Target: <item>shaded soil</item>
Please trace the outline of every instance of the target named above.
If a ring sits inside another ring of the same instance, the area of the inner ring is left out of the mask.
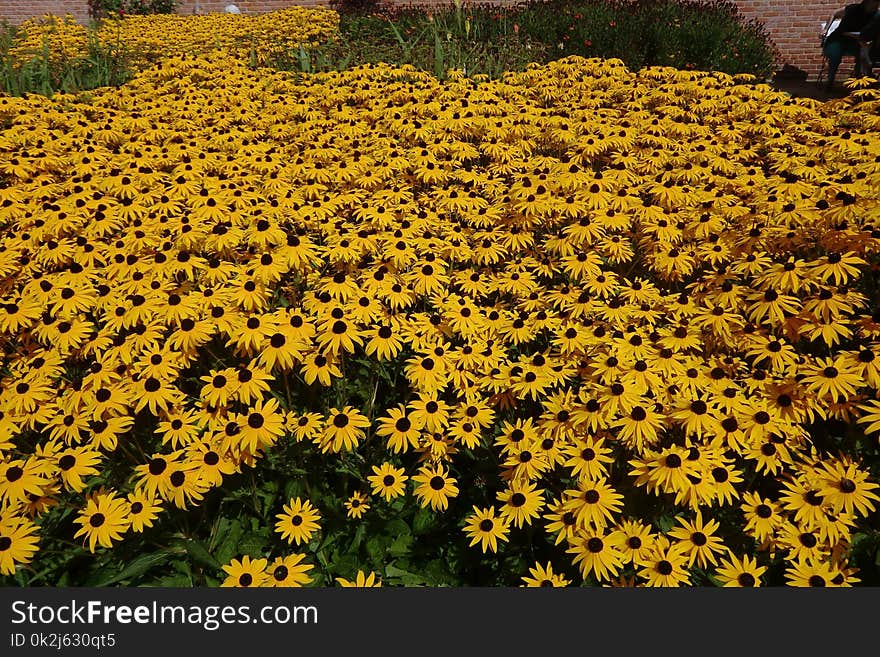
[[[795,97],[807,97],[822,101],[845,97],[850,93],[850,90],[844,87],[841,81],[836,82],[833,89],[829,92],[826,91],[825,82],[816,82],[816,76],[811,76],[805,80],[788,78],[774,79],[771,84],[775,89],[786,92]]]

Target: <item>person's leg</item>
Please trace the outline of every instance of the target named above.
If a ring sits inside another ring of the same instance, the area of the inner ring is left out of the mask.
[[[862,73],[861,47],[858,41],[852,38],[848,38],[842,42],[843,47],[842,52],[842,56],[850,56],[854,57],[854,76],[859,77]]]
[[[824,53],[828,60],[828,68],[826,88],[831,89],[833,85],[837,72],[843,56],[843,43],[838,39],[827,41],[824,48]]]
[[[860,75],[866,76],[871,75],[872,64],[870,54],[870,44],[860,45],[860,49],[858,57],[858,71]]]

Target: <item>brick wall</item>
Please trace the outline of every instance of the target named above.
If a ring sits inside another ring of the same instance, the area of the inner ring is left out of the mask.
[[[62,16],[68,13],[72,14],[79,22],[88,22],[88,0],[0,0],[0,21],[6,20],[13,24],[18,24],[27,19],[35,16],[39,16],[49,13]]]
[[[741,12],[746,18],[760,20],[780,52],[779,67],[787,64],[798,67],[814,75],[818,73],[822,60],[820,45],[822,32],[821,23],[829,20],[833,13],[845,5],[858,0],[814,0],[810,2],[802,2],[795,0],[735,0]],[[841,79],[850,71],[847,62],[851,62],[852,58],[845,58],[840,69]]]
[[[761,20],[780,52],[779,67],[788,64],[803,69],[813,76],[817,73],[821,64],[820,42],[822,21],[827,21],[833,12],[851,0],[816,0],[810,3],[799,0],[735,0],[745,18]],[[79,20],[88,21],[87,0],[0,0],[0,18],[16,24],[29,17],[51,12],[58,14],[71,13]],[[223,11],[228,4],[235,3],[244,14],[257,13],[294,5],[311,6],[327,5],[327,0],[184,0],[177,11],[182,14],[208,13],[214,11]],[[841,78],[850,70],[848,63],[852,59],[846,59],[840,70]],[[516,0],[499,0],[512,3]]]

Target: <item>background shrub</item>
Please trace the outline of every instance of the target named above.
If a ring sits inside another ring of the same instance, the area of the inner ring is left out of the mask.
[[[149,14],[169,14],[175,12],[181,0],[89,0],[89,10],[92,17],[96,19],[119,13],[144,15]]]
[[[536,43],[540,44],[538,55],[532,61],[546,61],[571,55],[590,57],[619,58],[631,69],[659,65],[736,73],[751,73],[763,78],[773,71],[775,50],[761,22],[745,19],[731,0],[591,0],[573,3],[566,0],[538,0],[513,6],[486,4],[469,5],[465,10],[451,5],[432,11],[432,21],[453,38],[465,36],[463,26],[468,25],[467,39],[497,43],[497,48],[510,48],[511,44],[498,39],[514,35],[520,38],[520,47],[530,49]],[[425,10],[416,4],[387,9],[386,19],[394,22],[398,27],[415,31],[427,21]]]

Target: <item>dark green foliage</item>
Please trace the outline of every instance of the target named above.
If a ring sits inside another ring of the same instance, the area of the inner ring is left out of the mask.
[[[167,14],[174,13],[181,0],[89,0],[89,12],[92,17],[98,19],[113,15],[128,14],[144,15],[149,14]]]
[[[128,81],[133,73],[123,49],[118,43],[100,41],[95,32],[89,33],[87,53],[83,57],[58,61],[52,57],[46,43],[41,51],[24,60],[10,54],[18,31],[12,26],[0,23],[0,92],[18,96],[30,93],[37,93],[49,96],[56,92],[70,93],[107,86],[118,86]]]

